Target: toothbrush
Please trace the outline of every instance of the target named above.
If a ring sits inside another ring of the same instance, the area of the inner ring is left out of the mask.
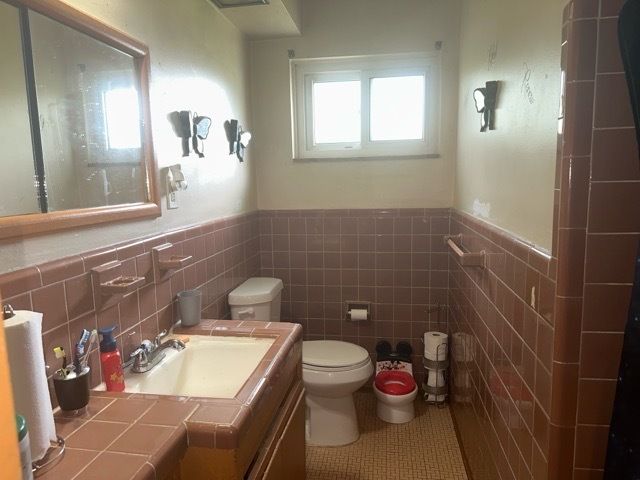
[[[65,352],[63,348],[64,347],[58,346],[53,349],[56,358],[58,359],[62,359],[62,367],[59,371],[65,379],[68,373],[67,368],[67,360]]]
[[[83,329],[79,340],[76,346],[74,357],[74,365],[77,373],[80,374],[81,372],[81,359],[85,353],[85,347],[91,336],[91,332],[87,329]]]
[[[96,343],[98,338],[98,333],[95,329],[91,332],[89,340],[82,356],[80,359],[81,368],[81,372],[85,370],[88,365],[89,358],[89,354],[91,350]]]

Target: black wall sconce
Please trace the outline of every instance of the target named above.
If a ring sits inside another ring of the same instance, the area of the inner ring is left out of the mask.
[[[496,109],[499,86],[499,81],[489,81],[484,88],[479,88],[473,91],[473,95],[475,102],[477,112],[481,114],[481,132],[485,132],[488,130],[495,130],[495,109]]]
[[[252,137],[251,133],[243,130],[243,127],[239,125],[238,120],[233,119],[225,121],[224,126],[229,145],[229,155],[233,155],[235,153],[240,162],[244,161],[245,150],[249,144]]]
[[[190,111],[173,111],[168,116],[169,120],[173,127],[174,131],[178,137],[182,139],[182,156],[187,157],[191,153],[189,141],[191,140],[191,146],[193,150],[200,158],[204,158],[204,147],[200,145],[208,136],[209,131],[212,121],[210,117],[199,116],[194,111],[193,116]]]

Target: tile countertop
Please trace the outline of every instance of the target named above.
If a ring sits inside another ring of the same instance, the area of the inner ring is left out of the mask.
[[[300,369],[302,329],[297,324],[248,321],[204,320],[196,327],[176,329],[174,333],[182,335],[202,335],[272,337],[276,339],[256,369],[234,398],[223,399],[101,392],[92,391],[90,401],[84,414],[73,417],[65,417],[58,411],[55,415],[57,433],[66,440],[67,450],[61,462],[40,476],[38,480],[107,480],[162,480],[172,473],[189,446],[216,449],[237,449],[243,437],[260,438],[260,433],[265,431],[286,394],[292,379]]]

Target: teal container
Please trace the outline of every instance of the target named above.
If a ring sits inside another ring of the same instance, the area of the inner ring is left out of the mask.
[[[22,480],[33,480],[32,460],[31,457],[30,444],[28,430],[26,419],[20,415],[16,415],[16,422],[19,446],[21,464],[22,474]]]

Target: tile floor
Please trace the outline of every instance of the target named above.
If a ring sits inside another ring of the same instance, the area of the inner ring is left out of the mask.
[[[375,412],[376,402],[373,393],[365,391],[356,393],[355,398],[361,431],[361,438],[352,445],[337,448],[307,447],[307,480],[373,480],[388,479],[411,480],[467,480],[465,468],[449,410],[426,405],[419,398],[416,402],[416,418],[408,424],[394,425],[388,424],[378,419]]]

